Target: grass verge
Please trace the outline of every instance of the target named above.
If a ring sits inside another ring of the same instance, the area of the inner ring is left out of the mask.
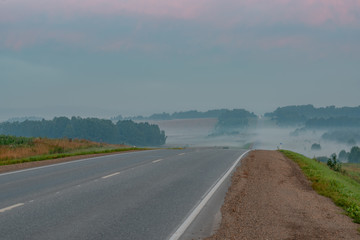
[[[49,154],[34,156],[24,158],[7,160],[0,161],[0,166],[3,165],[8,165],[22,163],[40,161],[68,157],[84,155],[93,154],[114,153],[118,152],[131,151],[150,150],[146,148],[118,148],[116,149],[95,150],[92,149],[88,150],[85,149],[81,151],[78,151],[66,153],[61,153]]]
[[[291,159],[297,163],[307,177],[312,183],[313,189],[318,193],[324,196],[331,198],[335,204],[344,209],[347,215],[353,219],[355,223],[360,223],[360,183],[350,177],[338,172],[336,172],[330,169],[324,164],[317,161],[313,159],[308,158],[300,154],[293,152],[285,150],[280,150],[285,156]]]

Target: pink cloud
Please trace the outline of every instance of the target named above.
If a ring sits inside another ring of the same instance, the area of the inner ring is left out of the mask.
[[[216,0],[112,0],[64,0],[60,1],[42,0],[18,0],[16,1],[8,1],[0,3],[0,21],[11,21],[31,15],[44,14],[54,18],[70,18],[82,15],[119,15],[128,14],[143,15],[161,18],[194,19],[200,21],[215,23],[220,25],[245,24],[268,24],[280,22],[299,22],[314,25],[320,25],[329,22],[340,25],[351,24],[359,24],[360,0],[224,0],[220,1]]]
[[[297,48],[311,45],[310,38],[294,36],[276,37],[266,37],[262,40],[255,41],[252,36],[238,36],[233,29],[239,26],[251,27],[258,26],[265,28],[278,24],[303,24],[318,27],[326,26],[343,27],[353,26],[360,27],[360,0],[354,0],[93,0],[8,0],[4,2],[0,1],[0,25],[14,24],[28,21],[40,16],[51,23],[66,22],[71,30],[72,21],[83,16],[94,16],[99,18],[116,15],[144,16],[161,20],[176,19],[198,22],[215,28],[214,35],[219,34],[212,39],[207,38],[197,33],[192,33],[191,42],[197,41],[202,44],[204,39],[213,46],[230,46],[236,48],[254,47],[254,43],[264,49],[287,47]],[[50,40],[80,47],[88,46],[101,51],[116,51],[132,49],[140,49],[144,51],[152,51],[158,48],[153,41],[147,44],[146,40],[138,40],[133,36],[127,36],[123,39],[118,38],[103,40],[97,36],[85,37],[86,33],[53,29],[49,30],[19,30],[8,27],[9,31],[5,32],[0,30],[0,46],[16,50],[44,43]],[[140,20],[138,26],[134,26],[134,33],[143,31]]]

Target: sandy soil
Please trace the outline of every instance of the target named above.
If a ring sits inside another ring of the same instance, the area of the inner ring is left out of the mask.
[[[265,151],[257,150],[250,153],[243,161],[232,178],[232,184],[226,196],[222,210],[222,221],[219,229],[210,239],[224,240],[229,239],[235,240],[242,239],[328,239],[360,239],[357,229],[360,225],[353,223],[350,218],[343,214],[343,210],[334,205],[330,199],[320,196],[312,189],[310,184],[301,171],[297,164],[286,158],[280,153],[276,151]]]

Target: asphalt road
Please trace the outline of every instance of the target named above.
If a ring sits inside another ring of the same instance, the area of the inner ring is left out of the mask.
[[[199,148],[197,149],[171,150],[157,150],[119,154],[81,160],[10,173],[0,174],[0,239],[37,239],[78,239],[168,239],[221,176],[228,170],[244,151],[235,149]]]

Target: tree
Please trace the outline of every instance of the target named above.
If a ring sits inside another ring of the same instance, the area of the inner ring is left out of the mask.
[[[352,148],[349,155],[348,159],[350,163],[360,163],[360,148],[356,146],[352,147]]]
[[[313,145],[312,143],[311,150],[321,150],[321,145],[316,143],[315,143]]]
[[[71,138],[87,139],[92,141],[112,143],[125,143],[130,145],[149,146],[156,146],[165,144],[166,138],[164,131],[161,131],[157,125],[151,125],[147,123],[136,123],[130,120],[120,121],[116,124],[109,120],[94,118],[87,118],[73,117],[69,119],[65,117],[59,117],[52,120],[32,121],[17,122],[11,123],[8,122],[0,123],[0,134],[4,134],[17,136],[34,137],[62,138],[66,137]]]
[[[339,153],[338,159],[341,161],[346,162],[348,160],[349,154],[349,153],[344,150],[341,150]]]

